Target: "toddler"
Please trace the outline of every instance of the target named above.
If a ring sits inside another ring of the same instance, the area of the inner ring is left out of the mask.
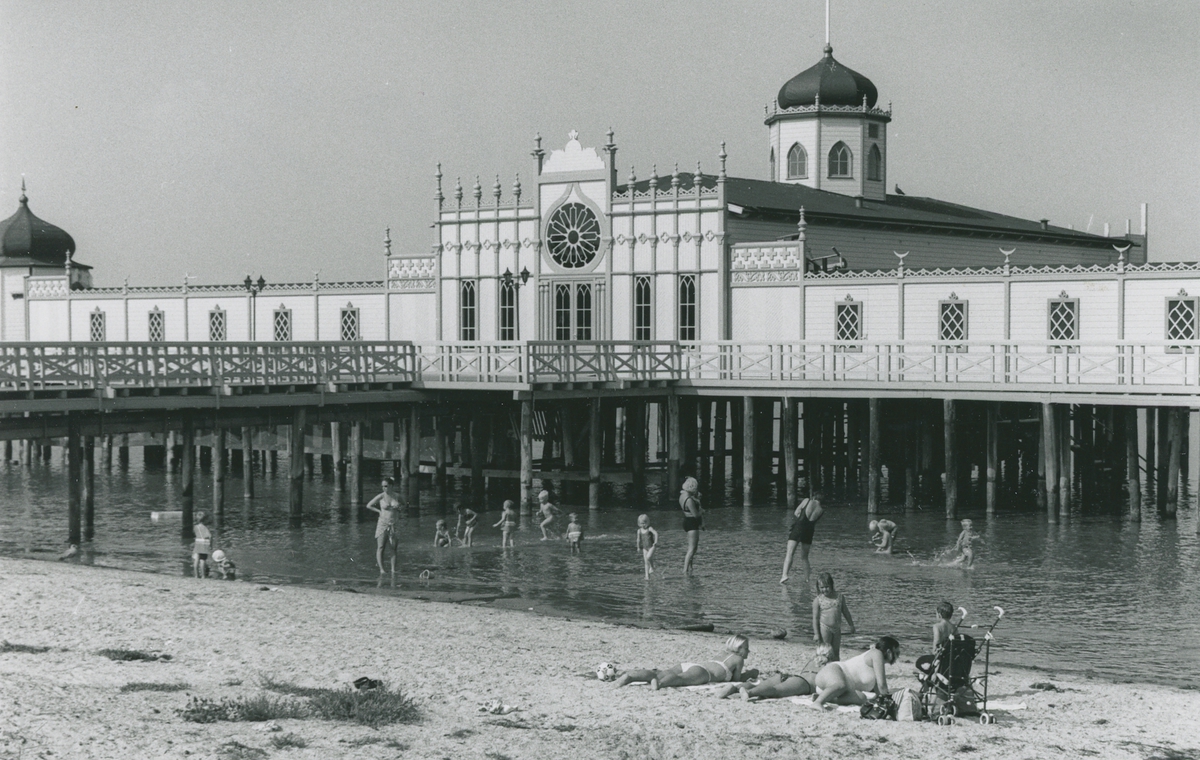
[[[569,516],[569,523],[567,527],[567,536],[572,554],[581,553],[582,528],[577,521],[577,515],[572,512]]]
[[[501,528],[502,532],[502,548],[514,546],[513,535],[518,525],[518,515],[515,509],[515,503],[511,500],[506,500],[503,504],[503,512],[500,520],[492,526]]]
[[[542,490],[538,495],[539,511],[543,518],[540,524],[542,535],[542,540],[548,540],[552,537],[557,537],[552,531],[548,531],[548,527],[552,524],[556,516],[562,512],[550,501],[550,495],[548,491]]]
[[[961,565],[967,568],[972,568],[974,559],[974,551],[972,547],[973,541],[982,540],[981,536],[973,531],[973,522],[968,518],[961,521],[962,530],[952,551],[959,551],[959,556],[950,564]]]
[[[647,514],[642,514],[638,516],[637,547],[642,553],[644,562],[644,576],[646,580],[650,580],[650,575],[654,572],[653,563],[653,556],[658,540],[658,533],[651,525]]]
[[[220,572],[222,580],[236,580],[236,566],[227,556],[222,550],[216,550],[212,552],[211,558],[218,572]]]
[[[478,519],[478,514],[469,508],[464,508],[460,506],[455,508],[458,512],[459,522],[462,527],[462,537],[459,539],[462,546],[471,546],[472,542],[473,532],[476,526]]]
[[[436,523],[435,530],[434,547],[447,547],[451,545],[451,536],[448,530],[447,525],[445,520],[439,519]]]
[[[876,547],[876,553],[892,554],[897,525],[892,521],[885,519],[871,520],[868,527],[873,534],[871,540]]]
[[[950,638],[955,633],[957,626],[950,621],[954,613],[954,607],[948,602],[943,602],[938,604],[936,610],[939,617],[939,621],[933,625],[933,651],[937,652],[940,646]]]

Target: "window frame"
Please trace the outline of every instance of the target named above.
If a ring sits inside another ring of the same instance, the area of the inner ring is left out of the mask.
[[[208,336],[209,342],[226,342],[228,339],[228,316],[226,311],[218,305],[209,310],[208,315]],[[214,318],[219,319],[219,334],[214,332]]]
[[[870,148],[867,155],[867,180],[883,182],[883,159],[882,152],[877,143],[873,143]]]
[[[339,336],[342,342],[356,342],[362,340],[362,334],[361,311],[359,307],[353,306],[352,302],[348,302],[346,306],[342,307],[339,312]],[[349,315],[352,319],[353,333],[347,338],[347,318]]]
[[[652,277],[648,275],[635,275],[633,285],[633,341],[652,341],[654,337],[655,320],[654,315],[654,287]],[[640,299],[643,285],[645,290],[645,302]],[[642,321],[643,315],[645,319],[644,325]]]
[[[828,179],[854,179],[854,154],[847,144],[840,140],[831,147],[828,156]],[[835,165],[840,164],[840,161],[835,162],[834,157],[834,153],[839,150],[844,151],[846,159],[845,164],[845,173],[835,173]]]
[[[1060,296],[1047,299],[1047,341],[1051,344],[1048,348],[1048,352],[1063,352],[1070,353],[1078,350],[1069,344],[1078,343],[1081,339],[1080,299],[1078,297]],[[1056,307],[1062,304],[1072,304],[1072,323],[1074,336],[1070,338],[1054,337],[1054,315]]]
[[[853,344],[865,340],[865,310],[863,301],[843,300],[834,303],[834,340],[841,345],[835,345],[835,352],[862,352],[863,346]],[[856,312],[857,336],[842,336],[841,331],[842,324],[841,313],[844,308]]]
[[[807,152],[803,145],[797,141],[789,149],[787,156],[787,179],[808,179],[808,161]],[[800,171],[793,173],[793,153],[797,151],[801,162]]]
[[[1164,297],[1164,339],[1168,341],[1179,341],[1183,343],[1194,342],[1200,340],[1200,298],[1186,295],[1176,295]],[[1192,309],[1191,332],[1191,337],[1179,337],[1171,335],[1172,323],[1172,303],[1189,303]],[[1168,353],[1194,353],[1195,346],[1172,345],[1165,348]]]
[[[478,316],[478,287],[475,281],[470,279],[464,279],[459,282],[458,321],[458,330],[459,340],[465,342],[473,342],[478,340],[479,331]]]
[[[274,342],[292,342],[294,339],[294,327],[292,309],[281,303],[280,306],[274,309],[272,315],[272,336]],[[281,337],[281,318],[284,319],[282,323],[285,330],[284,337]]]
[[[147,342],[158,343],[166,342],[166,329],[165,312],[156,306],[147,312]]]
[[[880,139],[880,125],[876,123],[868,123],[867,133],[868,139]]]
[[[677,339],[682,342],[693,342],[699,339],[698,321],[699,309],[699,284],[697,275],[692,273],[678,275],[676,292],[677,300]],[[690,289],[690,300],[685,300],[686,291]]]
[[[107,342],[107,326],[106,311],[102,310],[97,306],[93,311],[89,312],[89,342]]]
[[[773,146],[770,151],[770,155],[769,159],[770,167],[771,181],[779,181],[777,169],[776,152]]]
[[[941,344],[940,350],[947,353],[966,352],[967,346],[961,344],[969,341],[969,301],[952,298],[939,300],[938,317],[938,339]],[[946,324],[945,317],[948,308],[961,308],[962,314],[962,337],[948,337],[945,333]]]
[[[497,302],[497,336],[499,341],[514,341],[519,339],[519,285],[513,280],[505,280],[501,279]]]

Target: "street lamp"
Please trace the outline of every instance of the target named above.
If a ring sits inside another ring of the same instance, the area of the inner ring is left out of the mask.
[[[514,277],[510,269],[506,268],[502,278],[505,285],[510,285],[513,283]],[[523,267],[519,276],[521,281],[522,286],[526,284],[530,278],[531,274],[526,267]]]
[[[248,273],[242,284],[251,298],[251,304],[249,324],[250,328],[250,339],[252,342],[256,340],[256,296],[265,288],[266,282],[261,273],[257,281],[253,281]]]

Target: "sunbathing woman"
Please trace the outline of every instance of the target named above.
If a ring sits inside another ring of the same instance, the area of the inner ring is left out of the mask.
[[[771,675],[753,685],[745,683],[732,683],[720,690],[716,695],[718,699],[724,699],[739,691],[743,700],[760,699],[775,699],[807,695],[815,693],[813,683],[816,674],[803,675],[780,672]],[[811,661],[819,671],[828,661],[829,648],[821,645]]]
[[[830,662],[817,673],[815,684],[819,695],[815,701],[815,705],[823,707],[828,703],[846,705],[861,705],[867,702],[862,692],[871,691],[880,696],[889,694],[884,665],[896,663],[899,651],[899,642],[891,636],[882,636],[865,652],[845,662]]]
[[[722,659],[698,663],[685,662],[663,670],[645,669],[627,671],[619,676],[614,684],[617,688],[632,682],[648,682],[653,689],[699,685],[741,680],[744,664],[749,652],[748,638],[741,634],[736,634],[728,639],[725,645],[726,656]]]

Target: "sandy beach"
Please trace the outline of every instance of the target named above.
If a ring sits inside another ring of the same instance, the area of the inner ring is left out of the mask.
[[[650,690],[646,685],[617,689],[588,675],[603,660],[625,667],[666,665],[719,652],[726,635],[640,628],[542,616],[481,601],[451,603],[322,589],[183,578],[29,560],[0,559],[0,640],[49,651],[0,653],[0,758],[412,757],[427,758],[742,758],[806,756],[916,758],[986,757],[1200,758],[1200,692],[1151,685],[1062,680],[1053,674],[1002,667],[990,679],[993,695],[1027,709],[998,713],[996,725],[879,722],[782,702],[718,701],[707,689]],[[190,723],[177,714],[192,697],[229,698],[259,694],[264,677],[305,686],[342,687],[362,676],[381,679],[413,696],[421,714],[417,723],[373,727],[310,718],[279,721],[280,733],[249,722]],[[787,641],[752,640],[749,666],[797,671],[813,653],[807,632],[793,632]],[[926,642],[901,642],[907,649],[888,675],[892,688],[915,685],[912,662]],[[119,663],[96,654],[109,647],[168,654],[169,661]],[[120,691],[134,682],[187,684],[177,692]],[[519,709],[501,716],[479,710],[493,699]],[[275,748],[272,736],[300,736],[306,747]],[[1050,681],[1058,691],[1030,688]]]

